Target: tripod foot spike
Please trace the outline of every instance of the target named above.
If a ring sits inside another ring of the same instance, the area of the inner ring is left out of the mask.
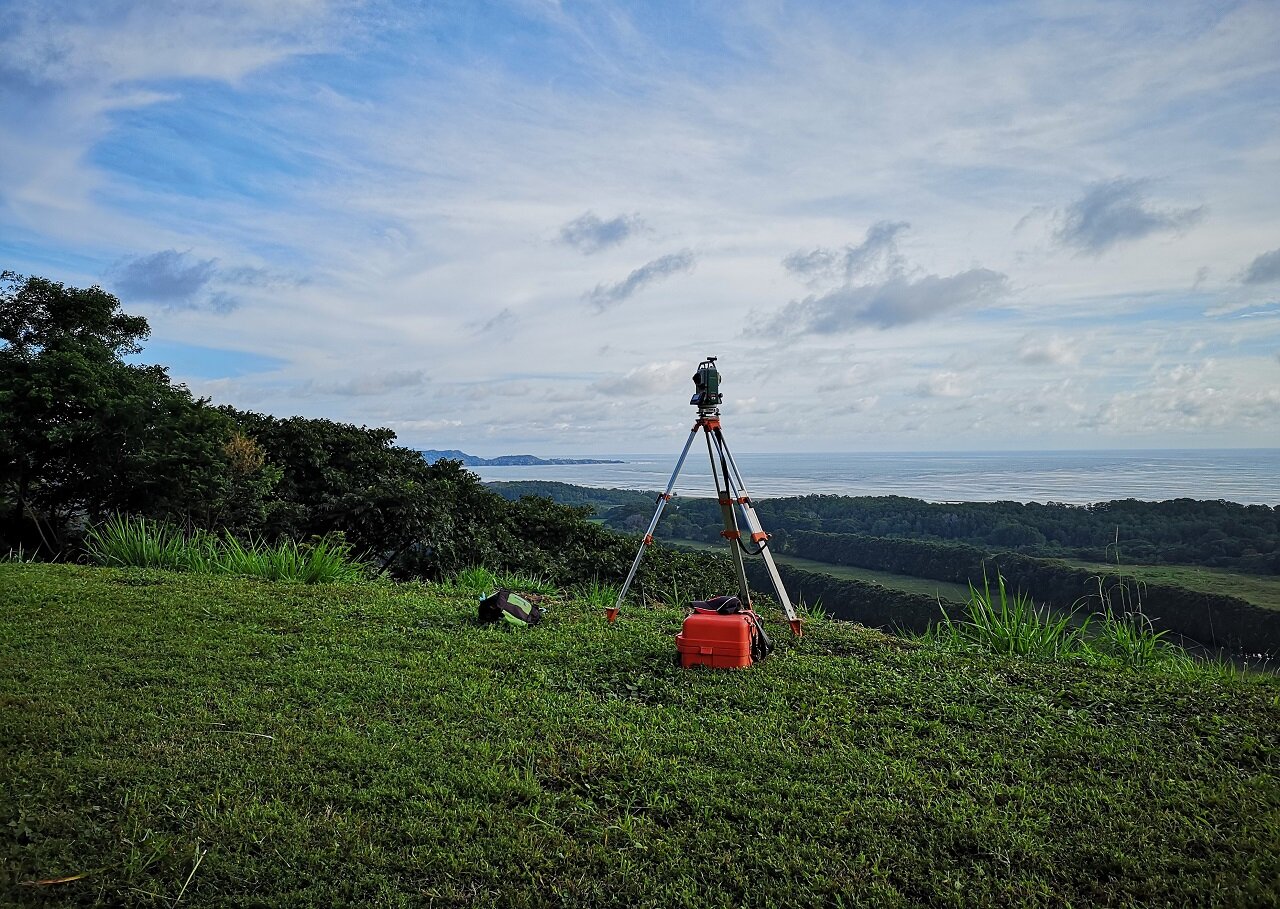
[[[799,637],[803,637],[802,624],[800,619],[789,620],[789,625],[794,636]]]
[[[609,607],[604,610],[609,623],[615,622],[619,612],[618,608],[614,607]]]

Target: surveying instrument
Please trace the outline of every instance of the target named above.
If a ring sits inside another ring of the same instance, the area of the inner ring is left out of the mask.
[[[763,530],[738,468],[722,432],[719,406],[723,399],[720,389],[720,374],[715,365],[717,358],[712,356],[701,362],[694,376],[695,392],[689,403],[697,408],[697,417],[664,492],[657,497],[655,511],[614,606],[605,611],[610,623],[615,621],[641,563],[646,547],[654,543],[653,533],[667,504],[673,497],[673,489],[695,439],[700,431],[705,434],[708,454],[724,525],[721,534],[729,543],[738,584],[740,604],[750,611],[751,603],[743,555],[759,555],[763,557],[777,600],[782,607],[794,635],[801,636],[801,621],[789,599],[769,549],[769,535]]]

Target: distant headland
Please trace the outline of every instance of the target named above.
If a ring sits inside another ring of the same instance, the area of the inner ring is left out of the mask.
[[[546,459],[527,454],[505,455],[493,458],[478,457],[458,450],[431,450],[420,450],[420,454],[429,463],[444,459],[461,461],[466,467],[532,466],[608,464],[626,463],[619,460],[554,458]]]

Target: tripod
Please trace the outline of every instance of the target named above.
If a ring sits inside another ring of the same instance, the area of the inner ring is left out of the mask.
[[[675,484],[695,439],[700,431],[704,433],[724,526],[721,535],[729,542],[742,605],[750,610],[751,603],[743,555],[762,555],[776,596],[786,615],[793,634],[802,635],[801,621],[789,599],[768,546],[769,535],[763,530],[738,468],[723,434],[718,405],[722,399],[719,389],[719,374],[715,367],[716,357],[709,357],[700,366],[694,377],[696,391],[690,403],[698,406],[698,417],[691,430],[664,492],[658,496],[655,511],[614,606],[605,611],[610,623],[615,620],[643,559],[645,549],[654,542],[653,533],[667,504],[672,498]],[[743,540],[745,527],[750,547]]]

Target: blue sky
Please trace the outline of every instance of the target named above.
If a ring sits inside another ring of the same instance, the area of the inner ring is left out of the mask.
[[[660,450],[680,445],[691,418],[689,375],[707,353],[722,358],[727,432],[739,451],[1280,446],[1280,8],[1274,3],[847,3],[380,2],[293,0],[89,4],[0,2],[0,267],[77,284],[102,284],[153,325],[149,355],[200,394],[244,408],[391,426],[408,445],[504,454],[512,445],[546,454]]]

